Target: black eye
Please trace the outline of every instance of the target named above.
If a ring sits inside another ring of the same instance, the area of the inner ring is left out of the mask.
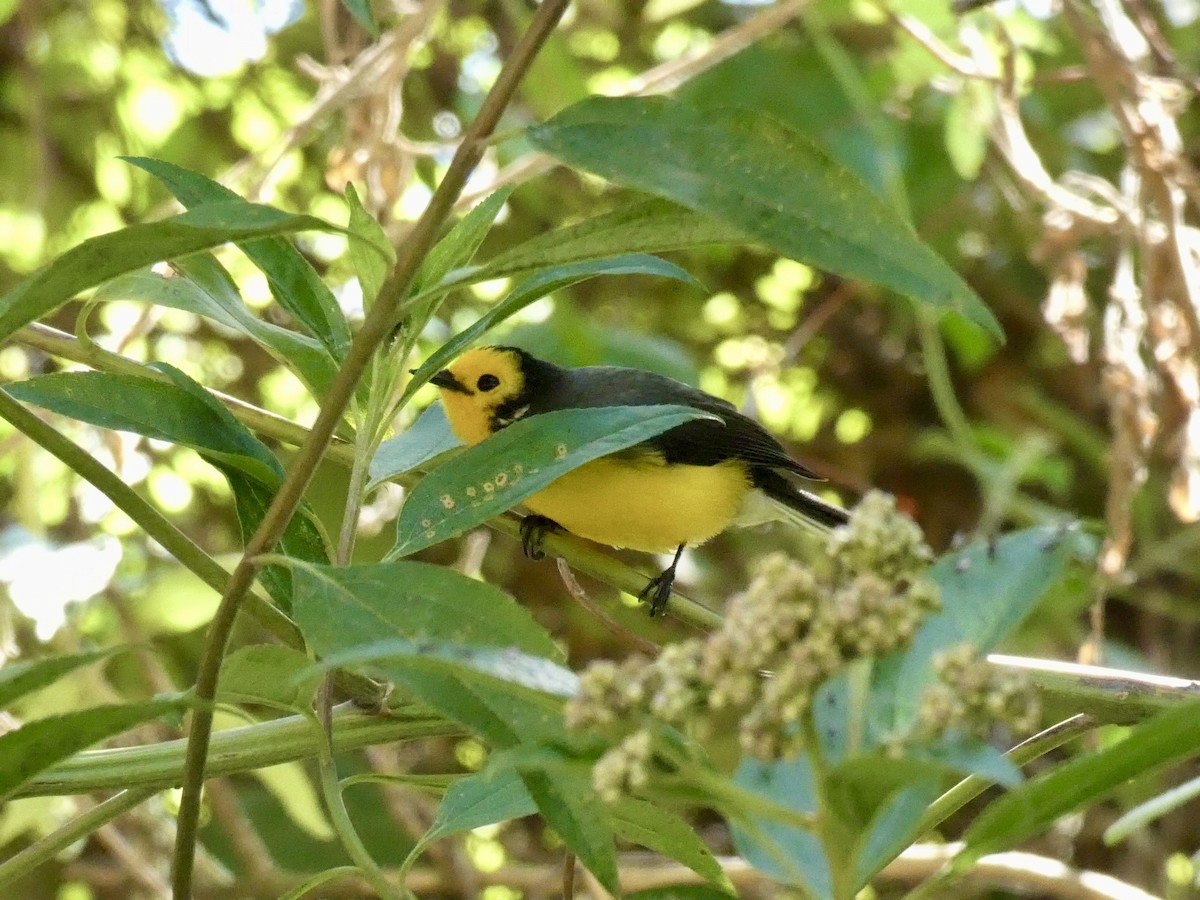
[[[481,391],[486,392],[492,390],[500,384],[500,380],[494,374],[485,374],[480,376],[477,382],[477,388]]]

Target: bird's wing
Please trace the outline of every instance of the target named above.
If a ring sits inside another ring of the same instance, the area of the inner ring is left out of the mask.
[[[676,380],[652,373],[616,367],[585,367],[566,371],[567,375],[530,411],[535,413],[564,408],[590,408],[629,405],[679,404],[693,407],[712,414],[720,420],[698,419],[677,426],[638,446],[642,450],[651,449],[662,454],[668,462],[708,466],[733,458],[741,459],[751,465],[785,470],[810,478],[819,477],[788,456],[781,444],[756,421],[739,413],[732,404]]]

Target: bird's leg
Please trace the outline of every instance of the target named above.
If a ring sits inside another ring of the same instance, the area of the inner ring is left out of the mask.
[[[555,533],[563,530],[560,525],[547,517],[533,514],[523,516],[520,526],[520,534],[523,551],[527,557],[536,561],[544,559],[545,554],[542,548],[542,544],[547,533]]]
[[[649,582],[638,596],[640,602],[649,601],[649,615],[653,617],[663,614],[666,609],[673,587],[676,574],[676,569],[685,545],[680,544],[669,567]]]

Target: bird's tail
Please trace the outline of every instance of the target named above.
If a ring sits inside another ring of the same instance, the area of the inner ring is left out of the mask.
[[[849,521],[849,513],[840,507],[796,486],[783,475],[773,470],[759,470],[755,471],[755,484],[772,502],[772,506],[781,518],[812,530],[823,532],[845,524]]]

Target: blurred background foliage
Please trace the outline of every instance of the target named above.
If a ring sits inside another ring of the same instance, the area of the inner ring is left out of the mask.
[[[1113,521],[1104,323],[1119,256],[1116,231],[1063,222],[997,144],[999,79],[1013,92],[1028,141],[1052,177],[1074,171],[1081,196],[1105,196],[1130,161],[1121,126],[1060,8],[1041,0],[1007,1],[958,17],[943,0],[817,0],[774,7],[750,2],[580,0],[533,69],[468,192],[475,199],[507,179],[520,182],[478,259],[617,205],[620,192],[551,166],[522,140],[520,129],[590,94],[667,89],[698,106],[746,106],[766,111],[820,142],[883,197],[907,210],[916,229],[983,297],[1008,334],[1002,347],[967,323],[947,319],[941,328],[965,429],[950,429],[929,388],[930,344],[913,309],[871,285],[843,280],[753,249],[707,248],[673,255],[706,289],[651,278],[591,279],[530,306],[502,338],[569,365],[608,362],[656,369],[728,398],[764,421],[846,503],[873,485],[896,494],[939,550],[965,535],[1039,521]],[[352,181],[395,242],[400,244],[531,10],[519,0],[375,3],[380,39],[335,0],[0,1],[0,292],[82,239],[171,212],[168,195],[121,156],[154,156],[210,174],[251,199],[345,222],[344,186]],[[36,697],[53,708],[191,684],[202,631],[216,600],[84,482],[4,426],[0,473],[5,511],[0,533],[0,653],[12,659],[37,648],[135,642],[137,651]],[[1072,659],[1088,638],[1087,607],[1099,591],[1109,600],[1102,660],[1136,669],[1196,675],[1200,530],[1186,458],[1189,397],[1165,401],[1161,383],[1149,400],[1163,423],[1144,445],[1145,485],[1120,494],[1132,534],[1118,567],[1054,595],[1022,632],[1020,653]],[[297,380],[250,342],[192,314],[117,299],[93,310],[85,329],[97,344],[141,361],[166,360],[206,385],[304,423],[317,406]],[[145,492],[211,554],[234,554],[241,542],[225,482],[192,451],[56,420],[56,424]],[[513,541],[483,532],[424,554],[482,574],[519,598],[570,647],[573,664],[626,649],[566,595],[552,565],[527,562]],[[1119,803],[1046,840],[1074,842],[1067,857],[1157,888],[1189,880],[1185,814],[1163,820],[1147,840],[1104,849],[1096,837]],[[299,868],[337,859],[307,781],[244,783],[240,798],[279,861]],[[787,534],[728,533],[690,556],[680,582],[714,606],[744,582],[758,555]],[[1200,47],[1197,0],[1131,1],[1130,14],[1168,51],[1186,96],[1193,92]],[[352,316],[362,313],[344,236],[308,233],[297,240]],[[484,312],[505,286],[488,282],[450,297],[426,337],[429,350]],[[0,840],[24,841],[70,812],[68,800],[13,802],[0,816]],[[389,544],[398,491],[383,489],[365,512],[358,559],[377,560]],[[472,835],[477,866],[544,854],[543,834]],[[235,251],[221,257],[260,316],[287,325],[261,274]],[[418,769],[430,758],[478,766],[480,748],[449,742],[357,763]],[[18,341],[0,349],[0,378],[16,380],[69,365]],[[347,474],[326,464],[309,495],[335,531]],[[62,867],[95,895],[128,896],[107,888],[86,854]],[[1195,164],[1196,111],[1182,108],[1176,117],[1187,162]],[[379,804],[363,804],[362,831],[396,829]],[[227,809],[206,836],[229,866]],[[73,332],[82,307],[69,304],[49,324]],[[55,878],[43,878],[26,895],[56,896]],[[163,840],[148,820],[134,843]],[[384,863],[405,848],[380,846]]]

